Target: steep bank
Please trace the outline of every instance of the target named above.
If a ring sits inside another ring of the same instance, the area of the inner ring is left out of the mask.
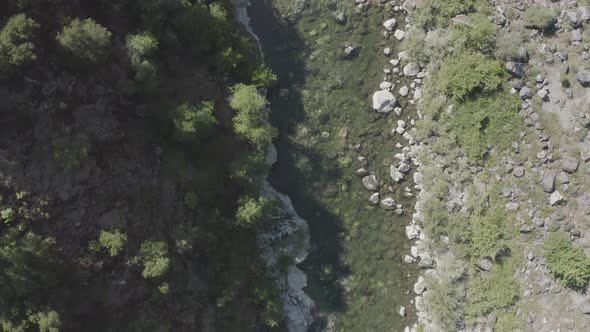
[[[265,176],[260,183],[262,196],[280,202],[281,207],[277,210],[278,216],[273,217],[273,222],[258,229],[257,239],[261,252],[261,256],[270,272],[281,297],[283,312],[288,330],[292,332],[306,332],[313,322],[313,312],[314,303],[303,290],[307,285],[307,276],[296,266],[305,260],[309,252],[310,246],[310,235],[307,223],[296,213],[288,196],[281,194],[274,189]],[[250,5],[249,0],[233,0],[231,3],[236,13],[237,18],[257,40],[261,56],[263,51],[258,38],[252,30],[250,26],[247,9]],[[266,162],[271,168],[277,161],[277,151],[273,144],[267,148]],[[287,263],[283,262],[286,257],[290,259]],[[267,108],[260,111],[266,112]]]

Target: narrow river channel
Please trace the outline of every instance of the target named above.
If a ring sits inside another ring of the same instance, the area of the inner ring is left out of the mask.
[[[383,47],[392,47],[395,53],[400,43],[392,37],[388,41],[382,34],[384,21],[395,16],[389,7],[373,5],[359,10],[353,1],[288,2],[281,0],[254,0],[248,11],[254,33],[259,37],[267,62],[280,79],[279,87],[270,91],[273,124],[280,130],[280,136],[276,143],[278,158],[269,180],[277,190],[290,196],[297,211],[308,223],[311,231],[312,250],[307,259],[300,267],[308,275],[308,286],[305,290],[316,303],[317,319],[311,331],[400,331],[416,319],[410,291],[415,279],[415,267],[401,262],[410,247],[404,229],[411,219],[414,199],[406,194],[413,185],[411,178],[398,184],[391,181],[389,170],[405,141],[401,136],[391,134],[398,120],[409,121],[416,117],[415,107],[401,99],[402,115],[378,113],[370,109],[370,97],[384,79],[384,69],[391,66],[383,53]],[[369,204],[370,192],[365,189],[356,171],[363,167],[381,181],[381,196],[390,196],[403,206],[403,215]],[[401,76],[394,76],[392,81],[397,89],[412,82]],[[344,51],[347,45],[356,50],[348,56]],[[401,305],[408,309],[403,318],[399,313]],[[398,22],[403,22],[404,17],[398,16]]]

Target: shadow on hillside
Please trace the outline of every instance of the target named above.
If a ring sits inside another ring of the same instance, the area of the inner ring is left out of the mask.
[[[323,313],[346,311],[344,292],[337,279],[350,273],[348,267],[341,263],[340,257],[343,250],[341,234],[343,229],[340,219],[325,208],[316,191],[319,183],[333,185],[341,175],[339,169],[325,156],[319,154],[313,149],[308,148],[289,140],[289,135],[293,134],[298,124],[306,120],[302,96],[295,87],[301,87],[305,82],[305,68],[302,59],[306,54],[304,42],[292,25],[277,17],[272,8],[271,0],[254,0],[249,10],[253,30],[261,40],[267,63],[279,77],[279,86],[269,92],[269,99],[271,103],[273,125],[279,129],[280,135],[275,143],[278,151],[278,161],[272,172],[270,180],[277,190],[290,196],[298,213],[308,222],[311,231],[312,243],[312,251],[302,266],[308,277],[308,286],[306,291],[316,302],[317,309]],[[309,161],[309,171],[305,173],[295,166],[302,156]],[[331,269],[331,273],[324,273],[326,268]],[[315,325],[322,325],[326,323],[318,321]]]

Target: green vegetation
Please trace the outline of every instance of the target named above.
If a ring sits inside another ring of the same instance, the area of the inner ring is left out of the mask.
[[[259,224],[266,222],[270,214],[269,211],[271,211],[274,205],[273,202],[261,197],[257,198],[259,199],[247,198],[242,200],[236,214],[236,220],[238,225],[244,227],[252,227]]]
[[[126,45],[127,51],[132,63],[140,63],[148,57],[152,55],[158,48],[158,40],[152,35],[148,32],[144,32],[138,34],[128,35],[126,41]]]
[[[494,268],[490,274],[485,276],[480,275],[476,276],[470,280],[466,297],[466,316],[469,321],[473,322],[478,317],[487,315],[495,310],[504,309],[509,307],[515,303],[518,297],[519,289],[513,277],[514,271],[514,264],[501,264]]]
[[[590,277],[590,259],[585,254],[583,248],[574,245],[567,235],[560,233],[550,233],[543,245],[544,254],[548,262],[548,266],[552,273],[566,286],[574,288],[581,288],[585,287]]]
[[[71,172],[78,170],[81,166],[82,162],[88,158],[88,145],[83,141],[64,137],[53,140],[53,154],[55,159],[64,171]]]
[[[233,96],[230,102],[230,106],[238,111],[237,115],[234,118],[234,127],[237,134],[243,137],[257,147],[263,149],[267,147],[277,135],[276,129],[271,126],[269,122],[269,113],[262,108],[266,103],[265,99],[257,90],[255,86],[239,84],[232,88]]]
[[[226,305],[216,309],[215,330],[260,331],[260,327],[282,325],[280,300],[264,268],[257,266],[256,223],[269,219],[270,205],[259,197],[258,179],[269,169],[264,165],[264,149],[275,133],[264,112],[239,111],[243,132],[234,131],[234,117],[227,102],[230,86],[249,85],[256,91],[257,102],[266,103],[261,91],[276,84],[277,78],[263,63],[252,36],[236,21],[226,1],[97,0],[92,3],[10,0],[0,3],[0,89],[3,100],[0,121],[11,124],[3,129],[2,145],[16,147],[10,158],[15,170],[23,165],[33,165],[26,185],[7,171],[0,174],[0,331],[75,331],[89,329],[99,331],[131,331],[200,330],[203,312],[227,293]],[[238,227],[238,203],[251,201],[258,205],[244,205],[239,215],[244,227]],[[254,291],[267,294],[262,301],[255,298]],[[138,274],[130,273],[130,266],[138,269]]]
[[[73,54],[83,60],[91,62],[97,62],[103,59],[106,55],[111,44],[111,32],[106,28],[89,18],[84,20],[75,19],[58,34],[56,39],[60,45]]]
[[[168,253],[167,243],[162,241],[146,241],[141,244],[138,254],[139,259],[143,266],[142,276],[145,278],[158,278],[164,276],[169,270],[171,262]]]
[[[433,83],[437,90],[441,91],[448,96],[455,99],[462,100],[480,93],[488,93],[496,91],[503,82],[505,82],[507,75],[501,62],[488,59],[483,54],[467,51],[465,51],[449,58],[443,62]]]
[[[482,258],[490,258],[494,261],[508,249],[508,242],[510,235],[508,231],[510,223],[506,220],[507,218],[506,213],[499,209],[487,212],[484,216],[475,216],[471,218],[471,228],[472,232],[471,241],[471,253],[472,257],[477,259]]]
[[[428,292],[424,296],[425,310],[432,315],[432,317],[444,331],[452,331],[457,330],[457,325],[462,317],[463,315],[463,300],[465,296],[465,289],[460,285],[455,284],[448,282],[442,281],[438,282],[430,283]]]
[[[118,230],[113,231],[115,232],[101,231],[99,239],[99,242],[102,247],[107,250],[110,256],[113,257],[117,256],[123,249],[127,240],[127,235],[122,233]]]
[[[470,24],[461,24],[454,26],[453,36],[456,45],[462,45],[462,48],[465,48],[487,54],[491,53],[494,48],[496,40],[496,26],[489,20],[487,15],[478,13],[468,16]]]
[[[182,139],[197,138],[201,138],[210,133],[212,128],[218,123],[214,115],[214,105],[213,101],[205,101],[196,105],[186,104],[182,104],[177,107],[172,115],[174,124],[178,137]]]
[[[0,32],[0,67],[6,64],[19,65],[36,60],[37,56],[35,52],[36,48],[33,40],[38,29],[39,25],[33,19],[28,17],[24,14],[18,14],[11,17]]]
[[[556,21],[557,14],[550,8],[545,7],[539,4],[535,4],[537,5],[533,5],[527,9],[525,19],[525,23],[527,27],[534,28],[544,31],[551,29]]]

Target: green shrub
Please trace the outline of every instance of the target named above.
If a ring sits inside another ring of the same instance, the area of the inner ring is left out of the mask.
[[[51,310],[46,312],[38,312],[29,316],[29,321],[37,325],[39,332],[59,332],[61,326],[61,322],[59,314],[55,310]]]
[[[193,210],[197,208],[198,204],[198,198],[196,193],[192,191],[191,192],[187,192],[184,197],[184,203],[186,207]]]
[[[157,87],[158,79],[158,72],[157,68],[153,63],[148,60],[142,60],[144,61],[136,62],[132,63],[132,67],[135,72],[134,79],[137,84],[143,89],[141,90],[148,92],[153,90]]]
[[[459,24],[454,26],[453,31],[453,35],[457,49],[466,49],[478,52],[489,54],[494,48],[496,40],[496,26],[489,20],[487,15],[477,13],[469,16],[470,22],[469,24]]]
[[[209,134],[211,130],[217,123],[214,113],[214,101],[203,101],[197,105],[193,105],[185,103],[178,106],[173,113],[173,121],[176,131],[177,136],[182,139],[197,138],[203,137]]]
[[[111,43],[111,33],[104,27],[97,23],[92,19],[89,18],[84,20],[75,19],[58,34],[56,39],[60,45],[73,54],[81,59],[91,62],[97,62],[103,59],[109,50]]]
[[[417,26],[425,28],[432,28],[438,26],[444,26],[449,23],[450,19],[460,14],[467,14],[475,11],[477,7],[482,7],[483,3],[479,0],[451,0],[447,1],[431,0],[426,0],[422,1],[419,1],[416,9],[412,13],[412,17]]]
[[[65,172],[72,172],[78,170],[81,166],[82,162],[88,158],[88,147],[85,142],[78,140],[74,140],[67,138],[58,138],[53,141],[54,158],[60,165]]]
[[[428,284],[428,291],[424,293],[424,306],[426,311],[443,331],[454,331],[458,330],[457,326],[463,315],[463,302],[465,295],[464,287],[462,283],[457,283],[430,281]]]
[[[513,277],[514,269],[513,264],[503,264],[495,267],[488,276],[479,275],[473,276],[469,283],[466,298],[466,316],[470,322],[480,316],[485,316],[495,310],[508,308],[514,304],[518,298],[519,293],[519,289]]]
[[[0,219],[4,221],[5,223],[9,223],[13,221],[16,217],[16,212],[10,207],[0,210]]]
[[[258,92],[256,87],[251,85],[238,84],[232,88],[233,96],[230,102],[230,106],[238,111],[233,120],[235,132],[256,146],[262,149],[267,147],[277,135],[277,130],[270,125],[269,120],[269,114],[261,108],[266,104],[266,99]]]
[[[99,237],[99,242],[102,247],[107,250],[110,256],[114,257],[118,255],[124,247],[127,240],[127,235],[120,232],[120,231],[116,230],[112,232],[102,230]]]
[[[450,118],[449,126],[451,133],[455,138],[456,142],[472,160],[478,162],[486,154],[488,145],[494,146],[497,150],[501,151],[509,147],[510,143],[515,139],[518,131],[521,128],[522,122],[518,114],[520,107],[520,103],[517,95],[509,96],[501,92],[495,94],[481,97],[463,102],[454,110]]]
[[[232,163],[231,168],[231,177],[242,185],[250,189],[254,188],[258,185],[258,181],[261,175],[266,174],[267,166],[265,160],[265,155],[263,151],[259,150],[255,150],[244,155],[240,158]]]
[[[487,211],[486,215],[473,217],[470,223],[472,232],[471,241],[472,241],[470,251],[473,258],[477,259],[486,257],[495,260],[508,249],[508,240],[510,239],[509,224],[506,214],[500,207],[496,209]]]
[[[273,203],[267,199],[260,197],[258,199],[250,198],[246,198],[241,200],[236,215],[236,221],[239,226],[244,227],[249,227],[266,222],[270,216],[270,212],[273,207]]]
[[[166,274],[170,267],[171,262],[168,256],[168,248],[166,242],[160,241],[144,241],[141,245],[139,251],[139,259],[143,265],[142,277],[147,278],[157,278]]]
[[[252,78],[252,84],[262,88],[268,88],[272,87],[277,84],[277,76],[269,68],[262,64],[259,68],[254,71]]]
[[[495,57],[501,60],[506,61],[512,61],[519,60],[518,50],[520,46],[522,46],[524,41],[520,32],[516,32],[504,32],[499,34],[496,40],[496,46],[494,52]]]
[[[548,263],[548,267],[555,276],[560,279],[563,284],[569,287],[576,288],[583,288],[587,283],[590,277],[590,259],[585,255],[584,251],[581,247],[574,245],[566,235],[562,233],[550,233],[544,243],[544,254]]]
[[[465,51],[448,58],[442,63],[439,71],[433,81],[434,87],[448,96],[460,100],[473,96],[477,93],[487,93],[497,91],[501,84],[505,82],[507,75],[505,71],[504,66],[500,61],[492,60],[480,53]]]
[[[553,9],[539,5],[534,5],[527,9],[525,16],[525,26],[529,28],[535,28],[544,31],[548,30],[553,27],[556,20],[557,14]]]
[[[141,62],[154,53],[158,48],[158,41],[154,36],[147,32],[143,32],[138,34],[128,35],[126,39],[126,46],[128,54],[132,62]]]
[[[562,87],[567,88],[571,87],[571,84],[569,75],[565,73],[561,73],[560,76],[560,82],[562,86]]]
[[[33,38],[39,26],[33,19],[29,18],[24,14],[18,14],[11,17],[0,32],[0,63],[7,63],[13,65],[20,65],[24,63],[36,60],[37,56],[35,52],[35,46],[32,41]]]

